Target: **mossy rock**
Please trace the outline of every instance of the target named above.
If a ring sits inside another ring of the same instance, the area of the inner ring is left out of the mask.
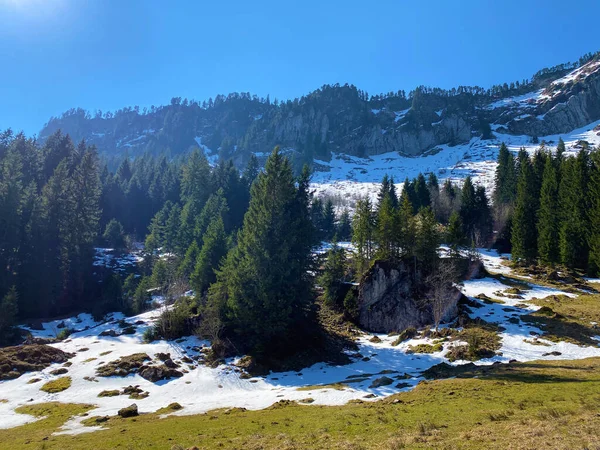
[[[117,360],[108,363],[97,368],[96,371],[97,375],[103,377],[115,376],[124,377],[132,373],[136,373],[144,364],[145,362],[150,360],[150,357],[144,353],[138,353],[122,357]]]
[[[388,377],[384,376],[379,378],[375,379],[369,387],[370,388],[377,388],[389,385],[393,383],[393,380]]]
[[[55,363],[64,363],[74,355],[48,345],[40,344],[33,344],[31,345],[25,345],[0,348],[0,380],[4,380],[17,378],[24,373],[34,371],[39,371],[44,369]]]
[[[139,415],[138,408],[136,404],[133,404],[129,406],[124,408],[123,408],[118,411],[118,415],[123,418],[135,417]]]
[[[101,391],[98,395],[98,397],[102,398],[105,397],[113,397],[121,395],[119,390],[103,390],[105,391]]]
[[[55,380],[52,380],[44,384],[40,389],[41,390],[48,393],[58,393],[64,391],[70,387],[72,382],[71,377],[62,377]]]

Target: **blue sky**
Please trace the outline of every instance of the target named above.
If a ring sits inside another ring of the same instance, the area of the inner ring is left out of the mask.
[[[175,95],[200,100],[238,90],[281,99],[298,97],[326,83],[351,83],[372,94],[403,89],[408,91],[420,84],[447,88],[462,84],[483,86],[530,77],[539,68],[577,59],[583,53],[600,50],[600,38],[594,23],[600,12],[599,1],[529,1],[443,0],[421,1],[395,0],[362,1],[346,0],[231,1],[79,0],[0,0],[0,130],[9,127],[31,134],[37,133],[49,117],[72,107],[106,111],[134,105],[145,106],[165,104]]]

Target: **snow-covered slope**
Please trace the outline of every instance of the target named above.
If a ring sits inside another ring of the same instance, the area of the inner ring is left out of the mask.
[[[471,176],[475,182],[484,185],[490,194],[494,187],[494,175],[498,150],[503,141],[510,150],[516,153],[523,147],[532,154],[543,142],[547,150],[555,150],[559,138],[563,138],[567,150],[566,155],[574,155],[581,147],[581,141],[585,141],[592,147],[600,144],[600,120],[567,133],[539,137],[539,144],[534,144],[530,136],[505,134],[495,131],[495,138],[488,140],[473,138],[469,143],[455,146],[443,145],[437,147],[426,155],[418,157],[403,156],[393,152],[364,158],[354,157],[343,154],[333,154],[331,161],[315,161],[317,169],[313,177],[312,186],[317,196],[327,196],[335,198],[338,204],[352,207],[358,198],[368,196],[374,200],[378,190],[378,185],[385,174],[393,176],[399,190],[405,178],[414,178],[420,173],[426,174],[433,171],[442,182],[447,178],[459,183],[467,176]],[[499,130],[501,126],[493,123],[492,130]]]
[[[65,321],[64,325],[81,331],[74,333],[66,340],[52,345],[64,351],[76,354],[64,375],[52,375],[52,371],[64,366],[55,364],[41,371],[27,373],[14,380],[0,381],[0,428],[8,428],[36,420],[31,416],[15,413],[15,408],[24,405],[53,401],[96,404],[89,416],[115,415],[118,410],[135,402],[141,412],[153,412],[176,401],[184,408],[174,414],[193,414],[224,407],[265,408],[282,399],[295,400],[312,399],[314,404],[335,405],[354,399],[374,399],[410,389],[422,380],[421,371],[447,360],[445,356],[449,349],[462,342],[445,342],[443,350],[432,354],[411,354],[408,346],[434,343],[430,338],[415,338],[393,346],[396,336],[378,335],[380,341],[371,342],[372,335],[366,333],[358,341],[359,352],[351,354],[352,363],[341,367],[319,362],[298,372],[272,373],[268,376],[243,379],[232,358],[215,369],[202,364],[202,349],[210,343],[191,337],[174,341],[143,342],[143,334],[161,311],[157,309],[125,320],[121,314],[111,314],[104,323],[97,323],[86,313]],[[541,330],[516,319],[536,309],[535,305],[526,303],[529,299],[565,294],[559,290],[531,283],[523,290],[522,299],[514,300],[497,294],[511,288],[494,277],[465,282],[461,288],[464,294],[480,304],[471,315],[502,325],[502,346],[498,355],[481,361],[476,364],[544,359],[575,359],[600,355],[600,346],[581,347],[567,342],[556,343],[532,336],[541,334]],[[154,360],[158,353],[168,353],[183,373],[182,377],[152,382],[135,373],[124,377],[100,377],[95,370],[103,364],[135,353],[145,353]],[[71,376],[72,386],[61,393],[49,394],[40,390],[41,384],[61,376]],[[145,398],[132,400],[126,395],[97,397],[104,390],[121,390],[131,384],[150,394]],[[486,269],[491,272],[510,272],[497,254],[481,250]],[[85,427],[80,423],[85,417],[75,417],[64,426],[60,433],[78,433],[94,431],[99,427]],[[60,324],[56,321],[44,324],[42,330],[30,330],[35,337],[55,337]],[[135,333],[128,335],[106,336],[107,331],[120,329],[118,320],[121,326],[130,325],[135,327]],[[373,382],[384,375],[395,381],[387,386],[373,387]],[[505,303],[483,303],[473,297],[483,294]],[[342,387],[326,387],[336,383],[345,383]],[[29,383],[33,378],[41,381]]]

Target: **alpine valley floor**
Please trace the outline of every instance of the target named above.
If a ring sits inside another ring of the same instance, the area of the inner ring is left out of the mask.
[[[399,343],[397,336],[364,334],[357,339],[359,351],[351,353],[352,363],[342,366],[316,364],[299,372],[272,373],[264,377],[246,378],[235,365],[235,358],[214,369],[202,364],[203,349],[211,344],[191,336],[182,340],[144,343],[142,335],[160,312],[160,308],[134,317],[111,314],[104,323],[96,323],[87,313],[63,321],[66,327],[81,330],[52,346],[75,355],[64,368],[61,363],[0,383],[0,449],[153,448],[265,448],[600,448],[600,440],[595,431],[600,423],[600,332],[596,328],[600,318],[600,298],[594,288],[600,280],[586,280],[585,285],[571,286],[537,282],[526,275],[515,275],[498,254],[480,249],[489,277],[464,282],[460,289],[472,302],[469,312],[470,318],[496,324],[499,347],[493,356],[468,365],[468,361],[447,359],[455,346],[472,344],[461,339],[437,339],[425,333]],[[99,376],[97,368],[111,362],[140,352],[150,359],[161,359],[160,353],[169,353],[183,376],[152,382],[135,373],[124,376]],[[70,377],[70,386],[60,392],[49,393],[39,389],[45,382]],[[43,330],[30,330],[35,337],[55,337],[60,320],[43,324]],[[125,419],[116,416],[118,410],[134,403],[138,406],[141,416]],[[118,392],[128,386],[135,386],[146,394],[134,400]],[[443,362],[450,363],[445,372],[423,372]]]

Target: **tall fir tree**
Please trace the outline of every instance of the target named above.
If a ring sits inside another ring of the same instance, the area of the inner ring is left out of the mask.
[[[559,260],[559,241],[558,186],[557,173],[555,162],[549,154],[545,163],[542,180],[540,198],[540,208],[538,212],[538,220],[537,224],[538,238],[538,254],[541,263],[549,265],[555,265]]]
[[[561,263],[570,268],[587,269],[589,250],[587,237],[589,228],[588,217],[589,200],[587,194],[589,170],[589,156],[587,150],[581,150],[575,158],[566,158],[561,167],[561,181],[559,189],[559,205],[561,213],[561,226],[559,235]]]
[[[512,257],[514,261],[527,263],[533,261],[537,256],[537,246],[536,211],[536,200],[534,196],[534,186],[535,182],[532,168],[528,157],[520,159],[519,170],[520,170],[517,188],[517,196],[512,225]]]
[[[198,255],[194,269],[190,279],[191,284],[197,296],[202,296],[208,289],[210,285],[216,281],[216,275],[215,270],[219,268],[221,260],[226,256],[228,248],[224,225],[221,217],[217,215],[209,225],[204,235],[202,247]]]
[[[309,191],[301,180],[297,187],[290,164],[277,147],[266,161],[265,172],[260,174],[252,185],[250,206],[244,218],[244,224],[238,235],[238,245],[229,253],[222,269],[217,274],[217,281],[210,290],[209,297],[211,303],[221,310],[229,330],[253,355],[263,356],[288,350],[295,330],[301,330],[308,312],[308,308],[311,297],[311,286],[308,271],[312,260],[310,244],[305,237],[311,225],[308,213]]]

